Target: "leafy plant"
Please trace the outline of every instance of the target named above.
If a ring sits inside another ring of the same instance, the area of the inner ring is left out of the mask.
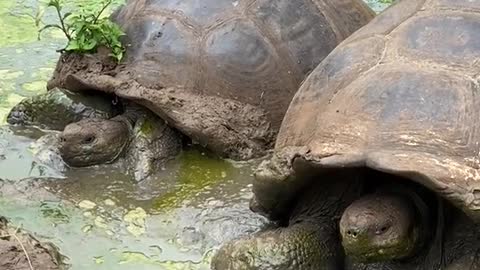
[[[111,50],[111,56],[115,58],[118,62],[122,59],[126,48],[121,44],[120,37],[125,34],[116,23],[112,22],[109,18],[104,16],[105,11],[113,4],[118,4],[118,0],[99,0],[85,4],[79,4],[77,7],[78,10],[73,12],[64,12],[65,0],[50,0],[46,3],[47,8],[54,8],[58,17],[59,22],[56,24],[45,24],[39,31],[39,39],[42,32],[48,29],[53,28],[60,29],[68,40],[67,46],[60,51],[65,51],[81,53],[91,53],[96,51],[98,47],[105,46]],[[39,26],[43,12],[37,15],[36,25]]]

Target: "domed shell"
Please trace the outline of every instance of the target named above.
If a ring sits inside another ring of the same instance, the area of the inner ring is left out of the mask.
[[[115,19],[126,32],[128,48],[123,75],[128,85],[117,87],[114,91],[118,96],[135,100],[151,109],[188,136],[217,152],[233,158],[244,159],[263,154],[266,148],[271,147],[289,103],[306,75],[343,40],[373,18],[374,13],[360,0],[185,0],[132,0],[115,15]]]
[[[257,176],[257,180],[269,180],[283,188],[282,192],[299,183],[294,176],[315,169],[354,167],[367,167],[383,172],[405,176],[426,186],[452,202],[476,220],[480,220],[480,130],[478,126],[480,117],[480,100],[477,95],[480,89],[480,1],[456,0],[432,0],[428,1],[404,0],[389,8],[367,25],[339,45],[308,77],[294,98],[287,112],[276,142],[276,161],[272,160],[266,173]],[[258,201],[267,209],[277,206],[279,201],[263,201],[262,191],[265,187],[263,181],[258,181],[255,191]]]

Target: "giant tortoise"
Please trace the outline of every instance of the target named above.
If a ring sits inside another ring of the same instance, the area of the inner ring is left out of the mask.
[[[127,34],[124,42],[127,46],[126,58],[118,65],[107,59],[106,54],[82,55],[66,53],[61,56],[48,87],[61,87],[74,91],[101,91],[148,108],[190,139],[225,157],[236,159],[246,159],[263,155],[267,149],[271,148],[288,105],[304,78],[336,45],[373,18],[375,14],[360,0],[192,0],[188,1],[168,0],[132,0],[111,16]],[[73,129],[67,127],[63,135],[63,145],[83,144],[73,147],[63,147],[64,156],[94,156],[102,146],[97,144],[112,141],[99,139],[105,134],[101,131],[110,130],[110,137],[126,138],[131,128],[110,128],[119,125],[117,116],[113,121],[84,120]],[[103,158],[104,162],[121,153],[124,146],[119,144],[118,151],[112,151],[112,156]],[[128,116],[129,120],[122,123],[130,123],[137,118]],[[74,166],[81,166],[82,162],[69,162]]]
[[[217,254],[212,263],[214,269],[397,269],[422,270],[451,269],[480,269],[480,236],[477,223],[480,219],[480,130],[477,126],[480,115],[480,100],[477,96],[480,89],[480,1],[462,0],[406,0],[398,2],[343,42],[310,74],[293,99],[280,130],[276,143],[274,157],[261,165],[256,173],[251,208],[279,222],[280,228],[265,231],[225,245]]]

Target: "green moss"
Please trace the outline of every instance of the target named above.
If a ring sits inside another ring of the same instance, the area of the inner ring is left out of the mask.
[[[145,135],[148,135],[152,133],[154,129],[154,123],[152,123],[152,119],[145,119],[140,129],[140,132]]]
[[[230,172],[234,169],[231,164],[219,158],[209,157],[205,155],[199,150],[193,150],[184,152],[180,157],[181,166],[177,174],[178,188],[155,200],[152,208],[158,211],[170,209],[178,205],[185,200],[194,196],[202,191],[204,187],[216,184],[223,182]]]

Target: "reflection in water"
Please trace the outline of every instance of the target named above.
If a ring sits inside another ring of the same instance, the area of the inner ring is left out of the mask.
[[[245,163],[233,163],[216,158],[196,148],[188,149],[166,166],[167,170],[161,172],[150,180],[138,183],[125,173],[125,166],[120,162],[110,165],[65,170],[44,161],[56,157],[54,152],[35,141],[46,133],[35,128],[13,128],[0,126],[0,179],[10,179],[0,182],[0,212],[14,222],[34,232],[41,238],[51,241],[60,247],[62,253],[68,256],[73,270],[98,269],[208,269],[208,258],[220,243],[257,230],[267,220],[250,212],[248,208],[248,201],[251,196],[250,186],[252,170],[259,161]],[[45,91],[46,80],[50,77],[58,55],[55,51],[66,43],[57,32],[44,35],[42,40],[38,41],[32,18],[24,15],[32,12],[37,0],[1,0],[0,5],[0,93],[0,124],[5,123],[5,117],[11,107],[23,98]],[[378,1],[368,0],[377,11],[386,6]],[[54,15],[46,13],[46,22],[52,22]]]

